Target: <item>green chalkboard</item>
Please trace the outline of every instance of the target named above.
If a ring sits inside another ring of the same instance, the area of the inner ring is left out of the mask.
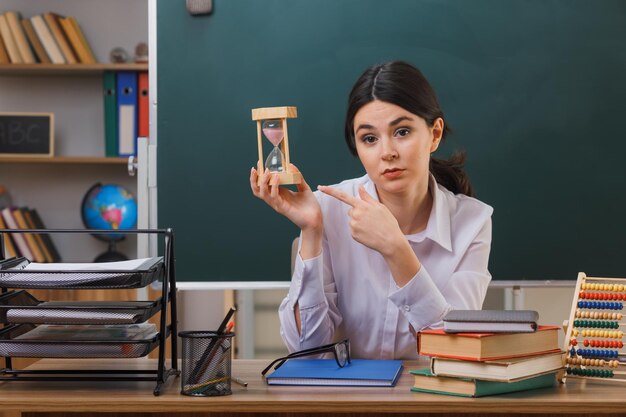
[[[364,173],[358,161],[349,154],[343,140],[343,121],[347,96],[354,81],[368,65],[398,58],[417,64],[434,86],[453,132],[439,156],[446,156],[454,149],[466,149],[469,157],[467,168],[480,199],[494,206],[491,269],[494,279],[575,279],[579,270],[595,276],[626,276],[623,251],[626,247],[626,178],[624,118],[626,99],[626,2],[619,0],[385,0],[215,0],[212,15],[192,17],[181,2],[159,1],[157,5],[158,79],[158,214],[160,227],[174,227],[177,237],[177,267],[179,280],[212,281],[269,281],[289,279],[290,243],[299,230],[250,194],[248,175],[257,158],[256,129],[249,112],[253,107],[297,106],[298,118],[289,122],[291,160],[299,166],[312,186],[335,183]]]

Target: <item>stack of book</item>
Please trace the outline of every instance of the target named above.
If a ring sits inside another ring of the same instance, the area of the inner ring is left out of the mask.
[[[50,235],[46,234],[20,233],[3,233],[5,256],[10,257],[22,256],[34,262],[46,263],[57,262],[61,262],[61,257]],[[46,229],[36,209],[32,209],[27,207],[0,207],[0,229]]]
[[[98,62],[87,40],[76,19],[71,16],[65,17],[53,12],[48,12],[28,18],[23,18],[19,12],[13,11],[0,12],[0,64],[33,64],[37,63],[58,64],[94,64]]]
[[[537,312],[531,311],[481,310],[483,311],[453,311],[444,318],[444,330],[424,330],[418,334],[418,353],[431,357],[430,369],[412,370],[415,380],[412,391],[475,397],[549,387],[555,384],[557,372],[563,368],[563,352],[559,349],[558,336],[559,326],[537,326]]]

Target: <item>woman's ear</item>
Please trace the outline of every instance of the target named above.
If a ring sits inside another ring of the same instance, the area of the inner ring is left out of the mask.
[[[439,116],[434,122],[431,128],[432,136],[432,142],[430,152],[432,153],[437,150],[442,138],[443,134],[444,127],[444,123],[443,119]]]

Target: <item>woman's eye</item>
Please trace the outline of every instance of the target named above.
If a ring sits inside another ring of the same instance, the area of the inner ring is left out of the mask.
[[[395,136],[399,136],[402,137],[407,136],[410,132],[410,130],[406,128],[400,128],[396,130],[395,135]]]
[[[371,135],[367,135],[361,138],[361,139],[363,143],[369,144],[373,143],[377,141],[377,139],[375,136]]]

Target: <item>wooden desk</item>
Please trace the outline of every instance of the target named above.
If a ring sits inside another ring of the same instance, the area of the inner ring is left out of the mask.
[[[81,413],[92,414],[97,411],[99,416],[112,415],[161,413],[198,416],[199,414],[227,416],[274,415],[333,415],[354,416],[363,414],[378,415],[461,415],[465,414],[516,415],[561,415],[565,414],[590,415],[605,414],[626,415],[626,385],[599,383],[571,379],[567,384],[556,387],[475,399],[410,392],[414,378],[407,372],[425,363],[407,362],[396,388],[304,387],[266,386],[260,376],[260,370],[267,364],[264,360],[234,360],[232,374],[249,382],[248,389],[232,384],[233,396],[199,398],[180,395],[180,379],[169,378],[160,397],[153,396],[154,383],[148,382],[54,382],[0,382],[0,403],[3,411],[20,411],[25,416],[77,416]],[[106,360],[92,360],[78,361],[45,359],[33,365],[32,369],[66,369],[68,363],[80,363],[93,369],[97,367],[119,367],[120,361]],[[130,360],[122,364],[145,369],[152,360]]]

